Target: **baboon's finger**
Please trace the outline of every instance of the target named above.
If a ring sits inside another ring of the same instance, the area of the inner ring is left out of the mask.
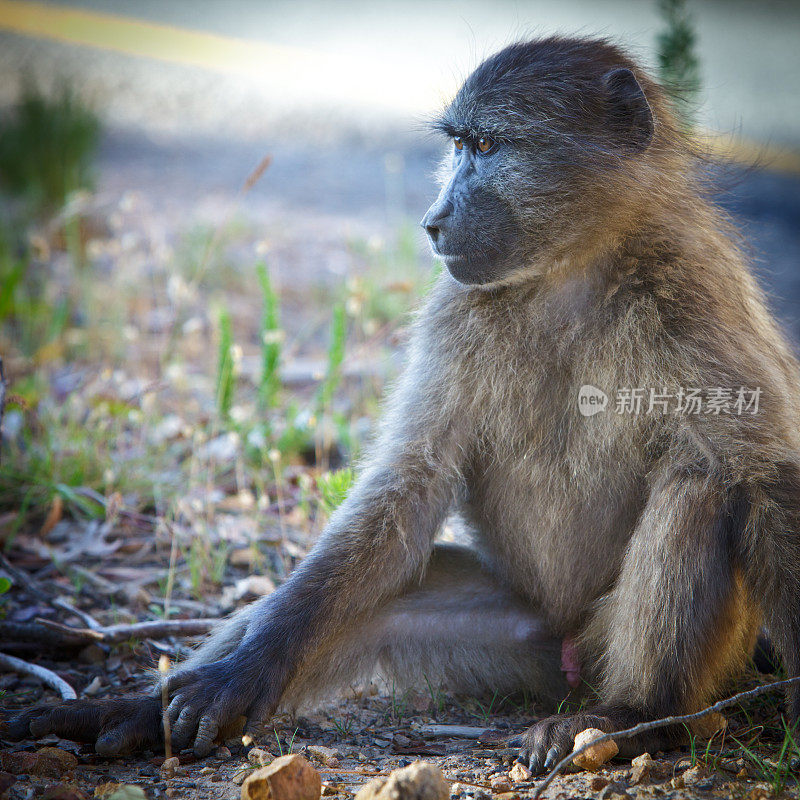
[[[133,751],[140,747],[152,746],[146,731],[137,726],[135,721],[127,720],[120,724],[103,731],[96,741],[95,750],[99,755],[110,756],[122,755]]]
[[[8,716],[0,726],[0,732],[3,738],[13,741],[19,741],[37,735],[32,732],[31,727],[39,718],[43,718],[47,721],[49,709],[34,709],[28,711]]]
[[[197,724],[197,720],[202,710],[196,707],[190,702],[183,706],[172,728],[171,735],[173,749],[177,751],[181,750],[188,746],[193,740]]]
[[[210,715],[204,715],[199,722],[193,748],[195,756],[200,757],[205,757],[210,753],[214,745],[215,740],[219,731],[219,725],[216,719]]]

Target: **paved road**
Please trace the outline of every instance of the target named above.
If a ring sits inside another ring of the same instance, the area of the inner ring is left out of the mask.
[[[723,190],[718,195],[720,203],[732,213],[742,226],[757,272],[774,308],[793,340],[800,346],[800,179],[795,175],[783,175],[767,171],[735,170],[723,183]]]

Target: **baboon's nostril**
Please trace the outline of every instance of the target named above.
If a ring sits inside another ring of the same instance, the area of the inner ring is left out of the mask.
[[[422,219],[421,224],[425,229],[432,242],[436,243],[442,230],[446,225],[446,220],[454,211],[452,202],[448,200],[442,203],[436,203],[431,207]]]

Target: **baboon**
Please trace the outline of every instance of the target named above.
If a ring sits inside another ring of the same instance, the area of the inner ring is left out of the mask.
[[[420,673],[457,691],[527,690],[543,698],[563,695],[579,675],[597,704],[584,712],[545,717],[521,736],[520,757],[538,774],[571,750],[575,734],[588,726],[610,731],[655,716],[697,710],[743,668],[763,624],[790,675],[800,672],[800,388],[797,364],[743,258],[733,229],[710,200],[694,149],[661,90],[622,50],[605,40],[553,37],[513,44],[487,59],[468,78],[435,125],[451,140],[438,198],[422,219],[433,249],[446,267],[417,318],[406,371],[392,396],[376,441],[353,489],[308,556],[278,590],[231,618],[166,679],[173,747],[207,755],[220,729],[242,716],[254,722],[373,670],[376,664],[404,679]],[[95,741],[98,753],[113,754],[160,743],[161,687],[146,699],[74,702],[25,712],[7,725],[7,735],[58,735]],[[435,543],[442,525],[453,514],[472,539],[469,546]],[[659,732],[625,743],[624,753],[662,747],[678,734]],[[800,694],[793,690],[787,699],[790,718],[798,719]],[[747,406],[722,403],[726,396],[739,400],[749,391]],[[579,404],[593,392],[597,414]],[[625,406],[631,397],[646,398],[639,408]]]

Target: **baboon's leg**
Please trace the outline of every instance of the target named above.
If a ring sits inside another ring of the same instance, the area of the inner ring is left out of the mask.
[[[668,477],[656,488],[627,554],[619,584],[610,597],[606,615],[609,646],[606,652],[604,698],[608,704],[630,705],[649,714],[684,712],[698,707],[708,700],[737,667],[742,667],[755,645],[758,623],[737,562],[735,547],[747,521],[749,503],[735,490],[727,493],[710,478]]]
[[[751,491],[751,512],[744,536],[740,542],[740,558],[745,567],[748,588],[764,612],[764,623],[769,635],[770,642],[782,659],[788,677],[800,677],[800,467],[791,463],[780,463],[776,465],[777,480]],[[800,718],[800,688],[795,684],[787,693],[789,718],[792,724]]]
[[[735,544],[747,521],[748,503],[706,476],[666,473],[657,481],[629,546],[617,585],[606,598],[587,636],[595,638],[594,647],[603,642],[601,705],[586,714],[553,717],[537,724],[526,733],[522,755],[536,773],[550,768],[572,749],[575,734],[590,726],[611,732],[646,719],[695,710],[710,697],[737,666],[743,666],[754,644],[758,623],[736,565]],[[681,731],[659,731],[648,737],[619,742],[623,754],[666,747]]]
[[[296,708],[329,695],[331,690],[351,685],[380,671],[395,688],[440,686],[451,691],[502,696],[522,690],[553,706],[570,691],[561,669],[561,642],[548,634],[538,614],[518,596],[500,584],[470,549],[458,545],[437,544],[422,580],[368,618],[353,619],[348,632],[320,647],[303,663],[280,700],[283,707]],[[37,736],[51,732],[77,739],[98,740],[101,753],[105,742],[103,731],[121,717],[133,714],[154,716],[155,723],[133,728],[160,731],[160,696],[116,701],[76,701],[51,709],[38,709],[17,719],[7,733],[21,739],[35,728]],[[216,660],[235,650],[246,633],[250,614],[256,606],[250,606],[231,616],[185,663],[196,665]],[[132,734],[127,749],[158,745],[160,737],[137,738]],[[91,723],[81,719],[81,708]]]
[[[553,706],[570,691],[561,669],[561,642],[548,633],[539,615],[517,595],[503,586],[467,547],[438,543],[422,582],[386,605],[372,618],[353,622],[350,632],[326,646],[305,663],[284,694],[281,705],[295,707],[318,698],[332,688],[345,686],[372,675],[377,670],[394,689],[435,686],[459,693],[505,695],[522,690]]]

